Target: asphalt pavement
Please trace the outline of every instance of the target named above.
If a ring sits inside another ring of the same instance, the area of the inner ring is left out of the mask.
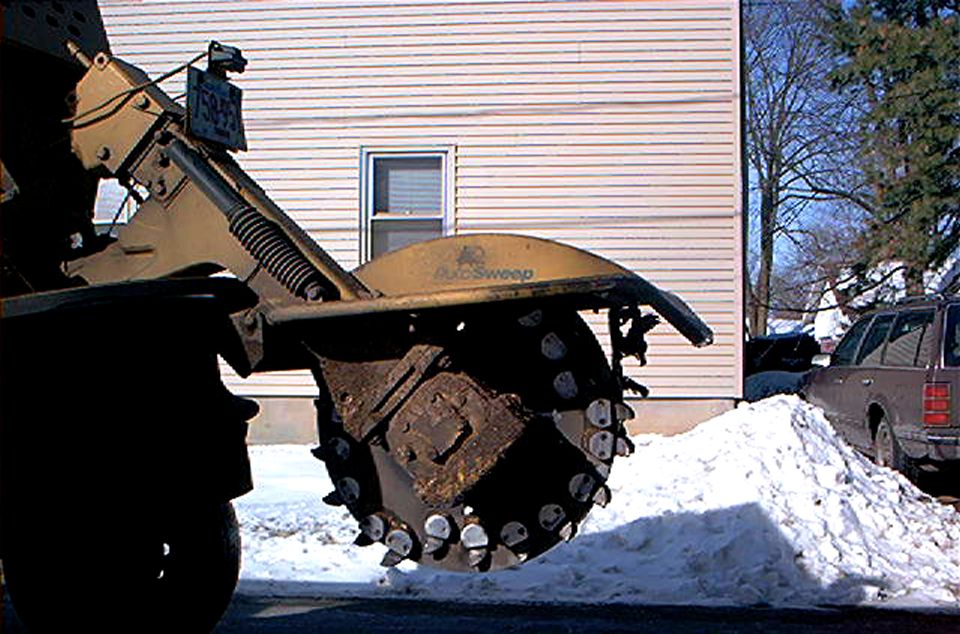
[[[863,608],[800,610],[762,608],[719,608],[671,606],[516,604],[471,604],[399,599],[364,599],[342,600],[273,598],[238,595],[215,634],[289,634],[301,632],[322,632],[326,634],[391,634],[412,632],[424,634],[489,634],[546,632],[555,633],[629,633],[646,632],[687,634],[700,633],[722,634],[748,632],[779,634],[844,633],[907,634],[911,633],[934,634],[960,632],[960,612],[946,613],[868,609]]]
[[[291,634],[307,632],[329,634],[426,634],[589,633],[725,634],[742,633],[789,634],[841,633],[900,634],[960,634],[960,611],[912,611],[866,608],[777,609],[760,606],[748,608],[669,606],[451,603],[410,599],[370,599],[291,598],[237,595],[213,634]],[[109,600],[85,613],[76,615],[76,631],[96,632],[97,610],[109,610]],[[9,603],[5,600],[0,634],[28,634],[16,618]],[[51,597],[51,609],[56,609],[56,597]]]

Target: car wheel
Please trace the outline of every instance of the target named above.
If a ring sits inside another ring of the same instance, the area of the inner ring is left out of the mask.
[[[32,633],[71,631],[82,614],[97,613],[91,627],[99,632],[209,632],[217,623],[229,603],[238,578],[240,561],[239,529],[231,503],[193,505],[159,517],[135,512],[92,517],[46,518],[61,529],[53,532],[48,525],[35,525],[31,534],[21,533],[4,557],[5,581],[16,613]],[[96,530],[88,530],[84,523],[95,525]]]
[[[874,461],[877,465],[890,468],[900,472],[912,481],[916,481],[917,475],[913,462],[903,451],[895,435],[891,425],[886,420],[882,420],[877,429],[874,439]]]

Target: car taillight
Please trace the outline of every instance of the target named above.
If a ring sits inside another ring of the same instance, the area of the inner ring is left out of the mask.
[[[923,421],[924,425],[942,426],[950,424],[950,411],[951,407],[950,398],[950,383],[928,383],[924,385],[923,402]]]

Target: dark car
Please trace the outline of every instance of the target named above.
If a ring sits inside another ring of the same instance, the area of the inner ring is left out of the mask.
[[[960,388],[960,297],[954,295],[909,300],[892,307],[865,315],[850,328],[829,359],[829,365],[810,372],[801,392],[811,403],[820,406],[841,435],[852,445],[874,458],[877,463],[894,468],[916,480],[919,468],[930,470],[960,464],[960,413],[957,408]]]
[[[754,337],[747,341],[745,356],[745,375],[749,376],[760,372],[773,371],[802,372],[810,369],[813,357],[821,352],[820,346],[811,335],[803,333],[788,333]]]

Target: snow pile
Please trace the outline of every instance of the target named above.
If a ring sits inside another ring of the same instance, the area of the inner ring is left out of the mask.
[[[317,498],[331,488],[304,447],[253,447],[257,492],[238,501],[238,508],[244,528],[244,578],[273,580],[272,591],[297,591],[297,582],[351,583],[343,587],[312,587],[311,592],[419,596],[434,598],[506,601],[565,601],[750,605],[754,604],[795,605],[878,603],[919,606],[955,605],[960,595],[960,516],[916,489],[899,474],[875,466],[841,442],[820,412],[795,397],[778,397],[734,410],[678,437],[637,436],[637,453],[616,463],[610,482],[614,501],[605,509],[595,509],[581,527],[580,536],[517,569],[484,575],[447,574],[406,562],[386,572],[377,565],[384,551],[381,545],[360,549],[349,545],[356,532],[354,521],[340,509],[326,509]],[[313,474],[309,478],[285,475],[296,472]]]

